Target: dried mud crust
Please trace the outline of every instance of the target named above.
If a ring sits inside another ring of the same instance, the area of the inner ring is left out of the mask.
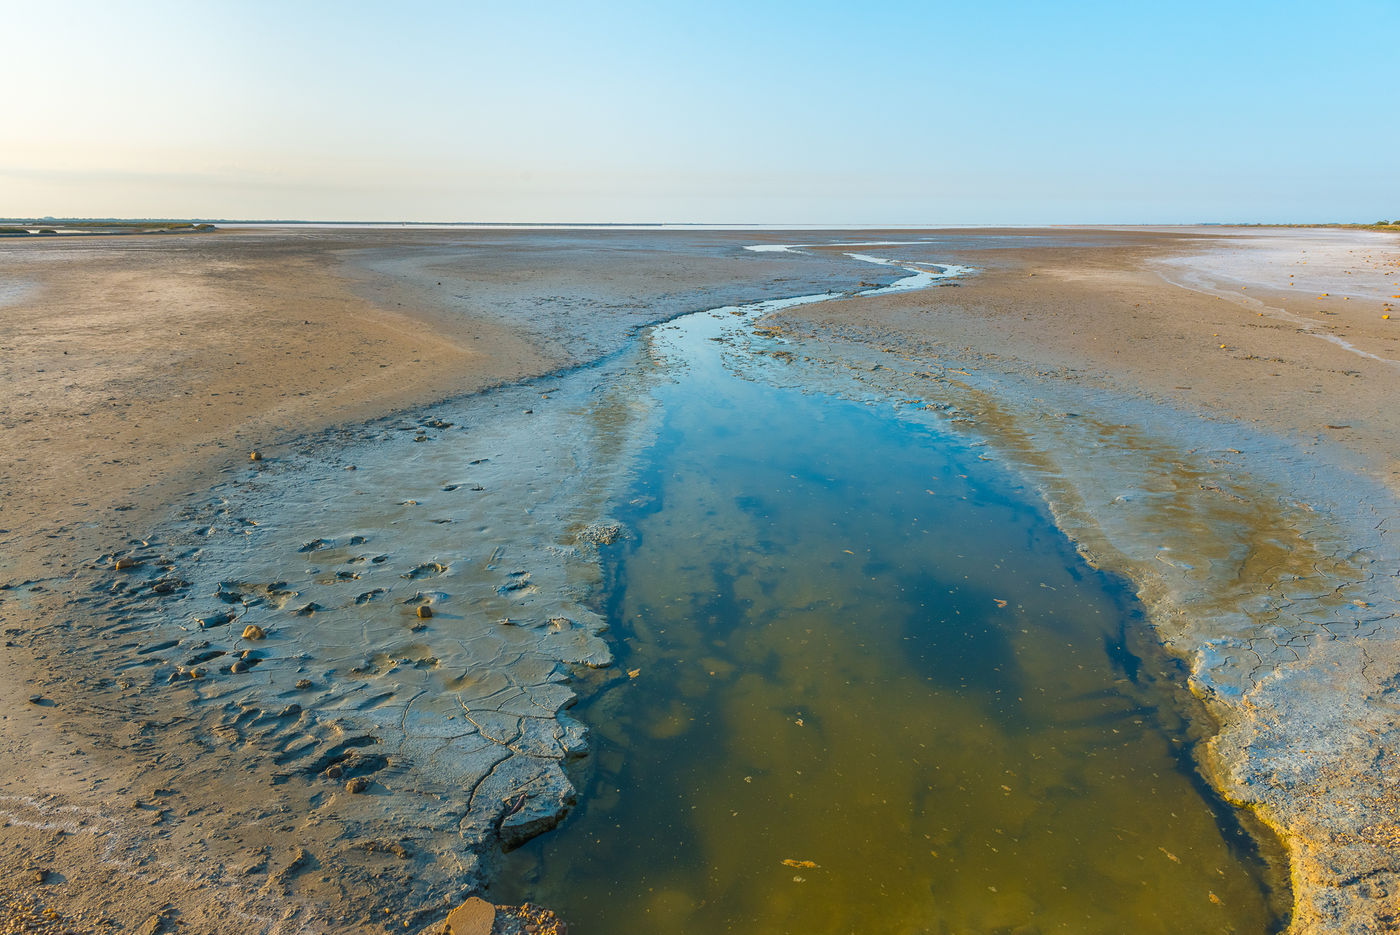
[[[574,796],[560,764],[584,751],[584,729],[566,716],[574,679],[610,679],[599,619],[580,603],[597,576],[593,552],[621,532],[602,519],[611,466],[626,463],[632,430],[646,418],[596,370],[579,385],[597,401],[574,436],[549,422],[571,398],[542,382],[509,406],[507,458],[479,451],[446,464],[422,489],[377,498],[378,518],[315,522],[378,473],[372,461],[330,464],[326,453],[367,440],[352,431],[310,432],[548,372],[615,351],[645,323],[730,300],[839,286],[854,279],[825,258],[793,257],[775,266],[741,250],[749,235],[457,234],[246,232],[202,242],[49,245],[43,254],[6,248],[0,264],[22,287],[7,294],[10,407],[0,414],[17,457],[1,459],[0,542],[14,560],[0,590],[3,751],[15,768],[0,772],[0,868],[24,868],[35,851],[55,870],[37,892],[45,904],[135,927],[156,916],[187,931],[400,931],[432,921],[488,876],[493,855],[556,822]],[[370,431],[393,436],[396,461],[377,480],[458,442],[465,420],[456,409]],[[279,513],[279,483],[322,457],[316,478]],[[168,522],[169,506],[219,481],[219,502],[198,501]],[[568,478],[572,492],[548,489],[553,477]]]
[[[602,619],[583,603],[598,581],[597,548],[625,534],[605,513],[617,476],[595,453],[625,454],[648,412],[582,382],[579,396],[560,386],[507,388],[413,420],[394,419],[324,439],[305,454],[257,461],[149,535],[89,558],[70,580],[16,583],[0,594],[11,650],[27,654],[29,710],[64,747],[49,753],[73,775],[61,788],[35,790],[0,781],[0,813],[9,825],[0,862],[15,867],[25,852],[43,851],[55,873],[44,895],[128,923],[170,901],[185,925],[227,931],[319,931],[332,907],[349,932],[419,928],[489,879],[494,856],[557,824],[575,800],[564,764],[587,753],[587,731],[567,714],[577,680],[615,679]],[[67,651],[77,636],[100,647],[95,654]],[[522,915],[519,930],[544,923]]]

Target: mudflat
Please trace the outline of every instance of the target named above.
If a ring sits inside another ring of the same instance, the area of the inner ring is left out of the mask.
[[[527,380],[591,365],[625,349],[638,328],[687,312],[768,298],[852,290],[889,275],[852,254],[976,267],[976,273],[905,294],[857,297],[785,310],[764,322],[808,380],[918,398],[954,413],[1042,489],[1061,525],[1092,561],[1131,579],[1221,727],[1203,767],[1228,798],[1256,807],[1291,849],[1297,931],[1382,930],[1395,911],[1392,680],[1396,673],[1394,528],[1400,479],[1400,427],[1392,398],[1400,363],[1400,247],[1390,234],[1204,229],[811,232],[252,230],[185,237],[0,243],[0,359],[9,393],[0,405],[4,652],[0,856],[18,917],[49,908],[75,922],[260,931],[422,929],[490,877],[490,851],[551,826],[572,794],[559,765],[587,745],[567,715],[569,667],[607,671],[606,634],[584,604],[598,577],[590,546],[613,535],[606,504],[645,413],[630,408],[622,381],[603,403]],[[418,626],[467,605],[491,620],[491,643],[428,651]],[[394,507],[389,514],[326,501],[333,474],[353,468],[356,493]],[[465,431],[481,451],[470,467],[434,454],[434,440]],[[382,545],[369,515],[412,526],[413,550]],[[453,521],[477,523],[479,556],[435,535]],[[381,594],[396,608],[393,633],[365,630]],[[352,464],[323,454],[360,441],[380,446]],[[395,486],[398,464],[436,482],[417,491]],[[567,428],[566,408],[592,406],[588,431]],[[477,714],[459,733],[440,729],[462,708]],[[475,490],[485,498],[468,509],[447,502]],[[293,614],[318,626],[293,633]]]

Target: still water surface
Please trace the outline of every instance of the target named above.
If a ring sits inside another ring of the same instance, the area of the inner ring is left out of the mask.
[[[1089,933],[1268,932],[1280,929],[1288,895],[1235,810],[1211,797],[1190,765],[1196,711],[1168,662],[1143,638],[1147,626],[1125,587],[1084,564],[1032,494],[967,441],[915,411],[776,386],[729,344],[709,340],[735,331],[736,317],[701,313],[654,330],[651,346],[671,378],[654,389],[664,421],[623,517],[633,536],[610,551],[606,603],[618,665],[582,690],[576,715],[592,729],[592,754],[579,765],[580,804],[563,826],[512,853],[493,898],[549,904],[580,933]]]

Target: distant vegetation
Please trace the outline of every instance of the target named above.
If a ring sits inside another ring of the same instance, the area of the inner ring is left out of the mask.
[[[69,219],[46,217],[37,219],[7,219],[0,223],[0,236],[66,236],[114,234],[204,232],[217,230],[215,224],[186,221],[99,219]]]
[[[1248,223],[1233,225],[1220,225],[1227,226],[1277,228],[1313,228],[1373,230],[1393,232],[1400,232],[1400,217],[1393,220],[1380,220],[1374,223],[1304,223],[1284,224]]]

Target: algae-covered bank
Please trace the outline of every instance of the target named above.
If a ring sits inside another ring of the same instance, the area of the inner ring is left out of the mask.
[[[1,862],[11,916],[122,929],[261,932],[434,930],[467,896],[551,905],[579,931],[1387,931],[1394,907],[1393,710],[1400,430],[1391,401],[1400,355],[1386,313],[1400,257],[1386,234],[1158,229],[928,232],[234,231],[209,239],[8,245],[0,258],[10,434],[0,524],[10,574],[0,595],[5,631]]]

